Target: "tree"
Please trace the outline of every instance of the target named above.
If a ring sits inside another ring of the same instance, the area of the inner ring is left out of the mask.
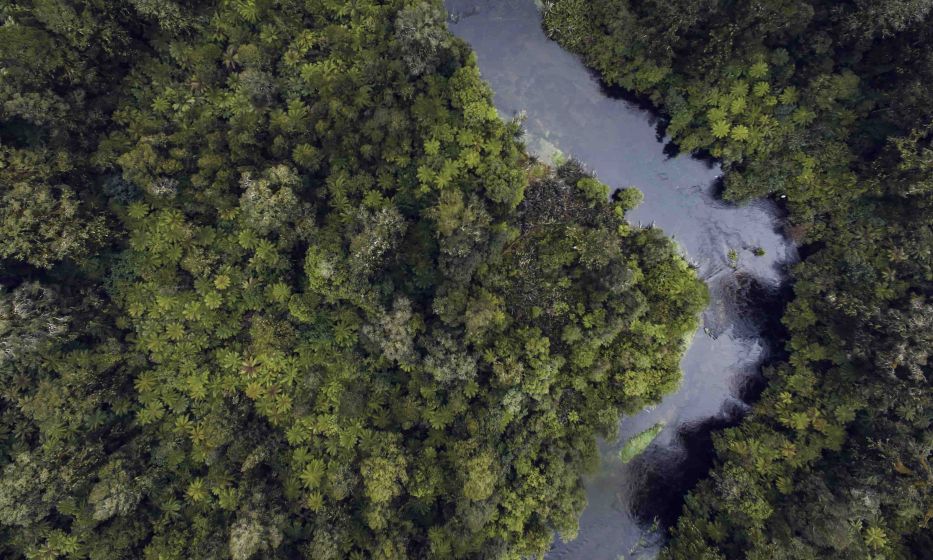
[[[442,6],[432,2],[418,2],[405,7],[398,13],[395,23],[395,39],[399,46],[402,58],[406,65],[411,76],[416,77],[433,72],[442,60],[444,51],[451,49],[451,39],[446,29],[446,13]]]

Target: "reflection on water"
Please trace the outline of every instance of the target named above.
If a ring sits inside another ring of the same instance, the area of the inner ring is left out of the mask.
[[[618,439],[601,443],[601,469],[587,480],[588,504],[582,515],[578,539],[569,543],[556,542],[548,557],[591,560],[654,557],[662,534],[651,523],[657,518],[664,527],[680,509],[683,491],[704,474],[711,457],[710,429],[730,423],[748,408],[740,397],[749,379],[754,379],[769,351],[767,336],[781,307],[778,292],[787,266],[796,260],[796,249],[782,236],[779,211],[769,200],[740,206],[730,205],[715,198],[719,167],[685,156],[669,157],[657,136],[654,116],[630,102],[611,97],[578,59],[547,39],[540,27],[540,16],[533,0],[447,0],[451,31],[471,44],[477,54],[480,70],[495,92],[495,104],[505,118],[523,115],[529,149],[545,159],[559,152],[580,160],[604,182],[613,187],[636,186],[646,194],[643,204],[628,215],[631,222],[657,225],[679,242],[710,288],[711,304],[702,317],[702,324],[682,362],[684,378],[680,388],[656,406],[621,420]],[[617,455],[626,439],[662,421],[667,425],[644,455],[623,466]]]

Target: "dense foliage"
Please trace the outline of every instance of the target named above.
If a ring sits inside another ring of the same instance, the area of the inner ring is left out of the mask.
[[[773,0],[728,2],[712,0],[552,0],[545,3],[545,25],[551,36],[581,56],[609,82],[646,97],[667,115],[666,131],[683,150],[705,152],[721,160],[726,170],[726,197],[737,200],[766,194],[786,201],[790,211],[789,233],[802,243],[805,260],[794,269],[794,297],[783,320],[790,332],[788,360],[769,371],[770,386],[744,423],[717,436],[718,461],[710,476],[691,493],[664,557],[671,559],[755,558],[930,558],[933,553],[933,389],[933,364],[929,363],[933,327],[933,3],[914,0]]]
[[[655,401],[677,383],[679,356],[706,297],[702,286],[670,241],[656,230],[629,227],[623,217],[639,196],[628,189],[615,195],[572,162],[552,170],[525,157],[515,124],[500,121],[467,46],[448,35],[439,4],[361,0],[227,0],[220,2],[129,0],[5,0],[0,3],[0,556],[4,558],[315,558],[520,558],[544,551],[555,530],[572,537],[584,498],[580,475],[596,461],[594,434],[613,430],[619,414]]]

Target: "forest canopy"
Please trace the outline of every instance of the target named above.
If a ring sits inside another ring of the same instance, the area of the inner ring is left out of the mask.
[[[629,226],[624,216],[635,196],[627,190],[615,195],[574,161],[553,169],[525,155],[517,123],[500,120],[467,45],[448,34],[439,2],[344,0],[225,0],[221,2],[126,0],[10,0],[0,3],[0,439],[0,557],[49,559],[300,558],[522,558],[544,552],[556,532],[572,538],[585,500],[581,476],[597,461],[595,435],[612,433],[621,413],[637,411],[677,386],[680,357],[706,299],[705,290],[674,244],[655,229]]]

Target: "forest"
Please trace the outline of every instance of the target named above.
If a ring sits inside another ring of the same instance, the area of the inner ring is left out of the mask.
[[[787,233],[800,244],[803,260],[793,270],[793,295],[782,320],[789,333],[785,359],[767,370],[767,388],[744,421],[715,435],[716,461],[710,473],[687,497],[662,558],[666,560],[771,559],[933,559],[933,402],[931,350],[933,343],[933,61],[933,3],[922,0],[770,0],[748,1],[688,0],[546,0],[543,21],[549,36],[580,56],[607,83],[635,94],[664,114],[664,133],[683,151],[715,158],[724,166],[726,199],[738,202],[766,195],[787,205]]]
[[[642,196],[634,188],[611,192],[574,160],[552,167],[526,154],[517,122],[500,120],[468,45],[448,34],[439,0],[0,0],[0,557],[7,559],[327,559],[482,558],[517,559],[543,555],[556,533],[572,539],[585,501],[582,477],[597,463],[596,437],[614,432],[619,416],[653,404],[678,384],[680,359],[707,299],[706,289],[674,243],[655,228],[631,226],[624,218]],[[872,285],[872,295],[855,297],[826,279],[835,260],[811,257],[797,289],[826,290],[867,325],[853,358],[878,365],[875,379],[825,402],[821,383],[850,383],[859,371],[824,320],[827,304],[801,295],[795,315],[801,329],[821,334],[778,374],[781,419],[790,414],[801,436],[754,427],[765,437],[785,437],[784,458],[770,458],[758,482],[813,473],[828,449],[865,456],[860,469],[900,461],[884,480],[882,497],[865,531],[882,531],[873,544],[907,550],[928,501],[894,516],[891,500],[925,495],[926,460],[923,326],[931,320],[921,283],[929,275],[929,247],[920,236],[929,159],[924,128],[893,139],[877,157],[889,175],[846,198],[865,215],[863,246],[890,243],[891,256],[853,252],[848,281]],[[714,542],[713,525],[699,518],[710,502],[700,492],[675,541],[685,551]],[[722,479],[736,488],[729,508],[756,490],[763,508],[771,489]],[[768,444],[735,438],[734,464]],[[745,542],[739,517],[720,530],[736,548]],[[885,439],[844,438],[846,424]],[[874,223],[901,212],[896,235]],[[893,394],[912,394],[914,401],[890,401]],[[838,194],[817,199],[841,205]]]

